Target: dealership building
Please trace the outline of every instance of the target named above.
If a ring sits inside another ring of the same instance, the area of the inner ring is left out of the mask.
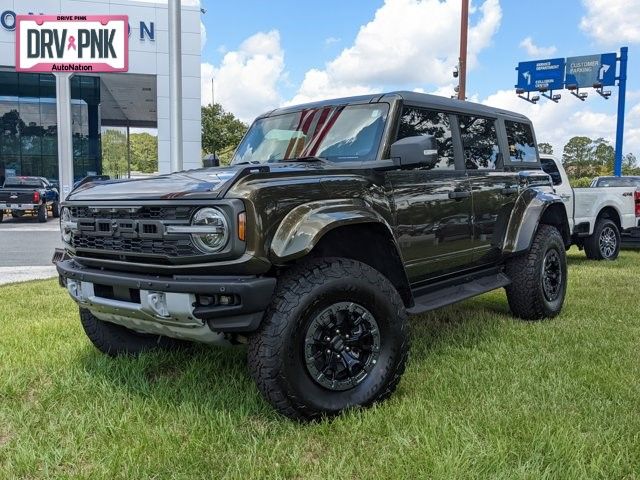
[[[129,23],[128,71],[119,73],[75,73],[71,79],[72,142],[74,173],[76,179],[92,174],[104,173],[102,134],[112,128],[126,133],[150,128],[158,137],[158,168],[161,173],[170,171],[169,53],[168,10],[166,1],[89,0],[0,0],[0,174],[33,175],[57,179],[58,173],[60,130],[57,123],[57,113],[61,105],[56,93],[56,76],[49,73],[16,72],[16,15],[33,14],[58,15],[127,15]],[[183,164],[185,169],[201,167],[200,73],[201,53],[201,12],[198,0],[182,0],[182,72]]]

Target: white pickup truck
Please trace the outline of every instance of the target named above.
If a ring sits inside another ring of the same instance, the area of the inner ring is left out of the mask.
[[[619,253],[621,242],[621,232],[640,226],[640,190],[636,187],[606,187],[572,188],[565,170],[562,164],[557,158],[547,155],[540,155],[543,170],[551,176],[556,192],[562,199],[566,208],[572,235],[572,240],[580,249],[584,249],[587,257],[596,260],[615,260]]]

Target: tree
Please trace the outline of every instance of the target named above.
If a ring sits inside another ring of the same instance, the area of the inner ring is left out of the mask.
[[[103,173],[114,178],[121,178],[127,175],[127,153],[126,134],[120,130],[108,129],[102,133],[101,137],[102,149],[102,167]]]
[[[568,173],[575,177],[581,177],[587,175],[592,168],[593,150],[593,142],[590,138],[582,136],[577,136],[570,139],[568,143],[564,147],[562,160]]]
[[[623,175],[637,175],[640,173],[640,169],[638,168],[636,155],[632,153],[627,153],[629,154],[624,155],[622,162],[622,167]]]
[[[544,142],[538,144],[539,152],[543,154],[553,155],[553,147],[551,144]]]
[[[130,135],[131,161],[131,169],[138,172],[151,173],[157,172],[158,168],[158,162],[157,137],[145,132],[146,133],[136,133]]]
[[[224,160],[228,160],[231,154],[237,146],[248,128],[247,125],[238,119],[231,113],[224,110],[220,104],[214,103],[201,108],[202,122],[202,148],[205,153],[218,155],[218,157]]]
[[[602,138],[599,138],[593,142],[593,162],[599,170],[599,175],[610,175],[613,171],[615,159],[615,151],[608,141]]]

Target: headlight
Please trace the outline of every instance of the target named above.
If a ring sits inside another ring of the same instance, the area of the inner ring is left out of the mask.
[[[218,209],[209,207],[198,210],[192,219],[190,228],[194,242],[199,249],[205,253],[212,253],[220,251],[228,243],[229,233],[228,223],[224,214]]]
[[[71,241],[72,230],[77,228],[77,224],[72,221],[71,212],[67,207],[63,207],[60,213],[60,225],[61,235],[63,242],[69,244]]]

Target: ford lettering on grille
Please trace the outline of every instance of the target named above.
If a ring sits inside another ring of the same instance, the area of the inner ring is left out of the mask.
[[[164,235],[164,226],[161,221],[153,220],[111,219],[97,219],[87,218],[78,220],[78,229],[83,236],[96,236],[120,238],[162,239]]]

